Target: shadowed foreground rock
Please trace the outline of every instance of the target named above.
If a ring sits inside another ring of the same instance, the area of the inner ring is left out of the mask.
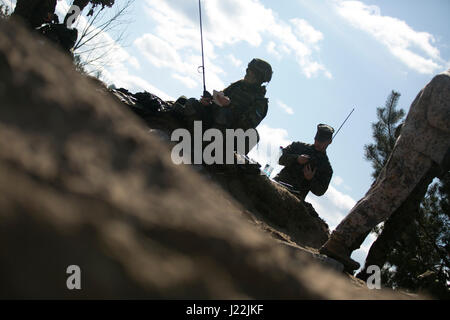
[[[147,133],[147,129],[134,115],[108,95],[95,90],[92,83],[75,72],[68,59],[55,50],[31,38],[25,30],[0,21],[0,298],[325,298],[410,298],[390,291],[370,291],[349,282],[347,278],[324,269],[302,253],[280,247],[274,240],[248,222],[239,206],[219,188],[185,167],[173,166],[167,147]],[[66,268],[70,265],[80,265],[82,272],[82,291],[69,291],[66,287]]]

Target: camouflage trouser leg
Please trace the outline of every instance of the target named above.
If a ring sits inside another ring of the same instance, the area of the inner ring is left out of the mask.
[[[396,145],[390,158],[377,179],[363,198],[356,204],[345,218],[336,228],[331,237],[342,242],[352,250],[359,248],[367,235],[376,225],[385,220],[406,200],[408,196],[433,164],[432,160],[425,156],[402,145]]]

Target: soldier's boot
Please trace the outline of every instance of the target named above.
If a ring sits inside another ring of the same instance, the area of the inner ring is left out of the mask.
[[[338,237],[332,235],[328,241],[319,249],[319,252],[342,263],[344,266],[344,270],[351,273],[355,270],[360,269],[360,264],[352,259],[350,258],[351,252],[349,248],[345,244],[342,240],[341,242]]]

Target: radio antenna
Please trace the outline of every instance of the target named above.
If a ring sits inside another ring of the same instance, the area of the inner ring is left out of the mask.
[[[355,108],[353,108],[349,115],[347,117],[341,125],[337,131],[332,138],[332,140],[334,140],[336,136],[339,132],[343,126],[349,118],[353,112],[354,112]]]
[[[201,44],[202,60],[202,66],[198,67],[202,69],[203,77],[203,96],[206,97],[210,96],[206,89],[205,72],[204,54],[203,35],[202,19],[201,0],[198,1],[199,5],[199,9],[200,25]]]

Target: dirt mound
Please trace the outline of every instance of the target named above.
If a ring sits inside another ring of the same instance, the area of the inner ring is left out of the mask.
[[[327,270],[299,251],[283,248],[245,219],[245,209],[214,184],[187,168],[172,165],[168,148],[147,132],[148,128],[134,115],[104,92],[96,91],[94,84],[74,71],[69,59],[47,45],[35,40],[22,28],[0,21],[0,298],[300,298],[401,298],[406,297],[387,291],[370,291],[359,285],[352,284],[344,277]],[[82,290],[69,291],[66,286],[68,265],[78,265],[82,272]]]
[[[279,184],[272,181],[260,172],[256,165],[224,165],[196,166],[197,171],[218,184],[246,209],[249,219],[259,225],[277,238],[281,233],[283,239],[303,247],[319,248],[326,242],[329,236],[329,228],[325,221],[321,219],[311,204],[300,200],[293,194]],[[156,134],[167,144],[175,146],[176,142],[169,141],[173,131],[181,127],[192,129],[192,123],[182,121],[171,109],[172,102],[165,102],[147,92],[133,94],[123,88],[111,91],[114,98],[131,110],[144,120],[151,132]],[[272,231],[280,231],[276,234]]]

